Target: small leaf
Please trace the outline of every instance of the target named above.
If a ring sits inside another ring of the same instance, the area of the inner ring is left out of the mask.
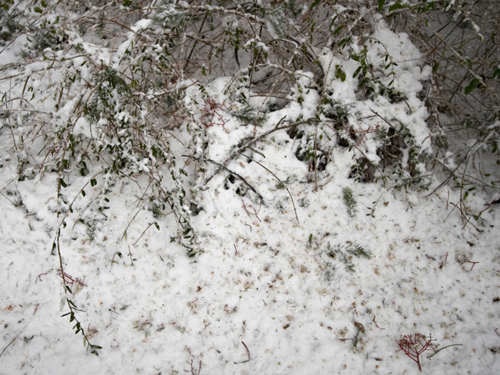
[[[318,4],[319,6],[320,0],[315,0],[311,5],[311,9],[317,6]]]
[[[476,89],[479,85],[479,80],[475,78],[474,78],[465,89],[465,93],[466,95],[469,94]]]
[[[339,66],[337,64],[336,68],[335,75],[336,78],[341,80],[343,83],[346,79],[346,74],[343,69]]]
[[[333,33],[333,35],[337,35],[344,27],[344,25],[339,26],[336,30],[335,28],[335,31]]]
[[[339,45],[342,49],[346,47],[347,43],[349,43],[351,39],[349,38],[351,37],[346,37],[348,38],[343,38],[339,43]]]
[[[60,185],[64,188],[66,188],[68,186],[62,178],[60,178],[59,181]]]
[[[393,4],[389,9],[389,12],[391,12],[398,9],[405,8],[405,6],[398,2],[398,3]]]
[[[492,78],[500,79],[500,68],[497,68],[494,72],[492,76]]]
[[[158,223],[156,222],[154,222],[154,224],[158,231],[160,230],[160,227]]]
[[[356,78],[360,71],[361,71],[362,67],[360,65],[353,74],[353,78]]]
[[[378,10],[381,11],[385,3],[385,0],[378,0]]]
[[[97,180],[94,178],[92,178],[90,182],[92,187],[96,186],[97,184]]]

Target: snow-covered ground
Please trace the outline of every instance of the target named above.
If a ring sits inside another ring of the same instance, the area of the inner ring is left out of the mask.
[[[79,335],[73,335],[72,324],[59,316],[67,312],[56,256],[50,256],[53,231],[54,180],[19,182],[18,197],[1,196],[2,278],[1,282],[2,374],[103,373],[178,374],[200,365],[204,374],[388,374],[417,373],[417,366],[398,349],[397,342],[402,335],[418,332],[434,337],[441,347],[460,343],[422,360],[424,374],[494,374],[498,364],[500,336],[498,332],[500,257],[498,238],[499,214],[496,208],[484,214],[480,233],[471,225],[464,226],[450,204],[458,199],[456,193],[446,188],[428,198],[413,192],[387,191],[374,184],[352,185],[357,204],[356,217],[350,218],[342,201],[342,187],[349,183],[339,175],[315,193],[312,185],[297,184],[290,189],[297,203],[298,223],[285,191],[276,190],[273,202],[283,202],[283,213],[270,205],[257,206],[217,187],[207,191],[204,208],[195,219],[201,233],[204,253],[195,259],[186,257],[185,251],[164,235],[165,231],[151,228],[139,239],[152,219],[150,212],[140,211],[126,239],[119,240],[133,213],[128,208],[136,204],[133,185],[117,186],[109,218],[98,237],[90,241],[79,224],[71,225],[61,240],[66,273],[82,281],[74,283],[74,302],[82,311],[78,314],[93,343],[103,347],[98,357],[85,353]],[[325,255],[329,245],[345,247],[355,243],[372,252],[372,259],[355,259],[355,273],[347,273],[341,261]],[[256,185],[269,189],[277,184],[263,171]],[[366,216],[374,201],[379,201],[373,216]],[[15,200],[24,202],[21,207],[12,204]],[[122,258],[113,255],[119,251]]]
[[[444,185],[429,195],[442,181],[433,178],[429,190],[391,188],[379,183],[359,183],[349,177],[354,153],[345,147],[331,147],[327,165],[319,175],[312,176],[307,164],[297,158],[298,140],[285,129],[274,131],[227,164],[227,169],[216,172],[217,164],[223,162],[241,140],[271,132],[284,116],[293,123],[301,114],[304,119],[313,118],[320,98],[305,72],[299,80],[307,92],[292,90],[288,106],[270,113],[261,127],[243,124],[230,115],[224,90],[228,78],[217,79],[205,89],[220,105],[218,122],[205,129],[207,143],[203,156],[183,157],[182,144],[192,138],[185,125],[171,131],[178,140],[176,152],[189,171],[198,208],[192,210],[192,223],[202,251],[197,257],[188,257],[184,248],[171,238],[177,231],[172,215],[157,213],[141,201],[149,181],[143,176],[119,179],[108,186],[106,215],[97,209],[103,178],[93,187],[88,178],[71,174],[63,194],[72,203],[73,212],[61,214],[57,172],[20,180],[16,157],[3,156],[0,180],[0,374],[290,374],[417,374],[419,366],[399,349],[398,342],[405,335],[422,334],[433,338],[437,349],[423,352],[420,359],[423,374],[496,374],[500,365],[500,245],[499,241],[500,211],[495,205],[481,213],[480,219],[465,223],[458,208],[461,192]],[[385,99],[356,101],[355,62],[324,51],[321,61],[336,100],[343,100],[359,117],[352,130],[359,132],[385,125],[381,117],[406,122],[422,150],[430,150],[425,108],[416,95],[430,71],[417,60],[418,53],[404,34],[394,35],[382,23],[374,37],[382,38],[398,61],[395,86],[407,95],[407,103],[390,103]],[[76,316],[91,343],[101,347],[97,357],[82,347],[82,334],[76,334],[68,315],[68,298],[74,303]],[[468,212],[481,212],[492,197],[473,191],[466,200]],[[368,131],[359,147],[376,163],[376,138]],[[4,125],[0,130],[0,145],[5,156],[12,150],[13,130]],[[199,120],[191,99],[198,95],[195,85],[187,91],[186,105]],[[53,246],[58,230],[64,273],[60,269],[59,257]],[[341,63],[348,79],[340,81],[332,71]],[[368,54],[375,63],[382,50],[376,44]],[[194,173],[201,165],[207,169],[201,176]],[[257,194],[235,176],[242,176]],[[73,294],[64,292],[63,278]]]

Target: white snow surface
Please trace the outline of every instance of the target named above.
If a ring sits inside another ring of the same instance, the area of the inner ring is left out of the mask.
[[[87,207],[100,204],[93,201],[103,186],[85,186],[86,197],[79,193],[89,178],[73,176],[63,193],[69,202],[75,199],[74,214],[67,212],[66,226],[61,228],[60,244],[67,281],[71,284],[76,313],[92,344],[102,346],[98,357],[87,353],[68,316],[67,295],[62,286],[58,255],[52,254],[52,245],[63,218],[57,216],[57,174],[18,181],[16,158],[2,160],[0,183],[0,236],[2,240],[0,271],[0,374],[277,374],[418,374],[418,366],[397,347],[402,335],[429,334],[443,350],[421,354],[422,374],[496,374],[500,365],[500,276],[499,209],[496,205],[483,212],[480,219],[465,224],[454,204],[460,203],[460,192],[444,186],[428,197],[429,191],[397,190],[373,183],[358,183],[347,177],[352,155],[345,149],[335,148],[318,184],[307,182],[308,166],[295,157],[290,138],[283,129],[256,146],[251,164],[245,157],[236,158],[227,167],[245,178],[265,198],[263,203],[251,195],[242,197],[226,186],[227,173],[221,170],[196,194],[201,210],[192,220],[203,252],[192,259],[181,246],[170,240],[176,229],[172,216],[155,217],[140,202],[147,180],[123,180],[109,186],[107,220],[88,214]],[[343,63],[348,79],[341,83],[332,72],[325,79],[359,118],[373,118],[357,125],[357,131],[385,124],[369,110],[376,109],[380,115],[409,123],[421,148],[429,150],[425,107],[415,96],[421,82],[430,70],[417,64],[418,54],[405,35],[393,36],[382,25],[378,32],[398,49],[400,60],[395,77],[395,86],[405,90],[410,105],[356,100],[353,63],[325,53],[321,61],[325,67]],[[304,104],[292,101],[287,107],[270,114],[262,129],[239,123],[226,112],[214,120],[227,122],[207,127],[208,157],[220,164],[239,141],[257,131],[257,136],[273,128],[281,118],[313,117],[319,94],[312,88],[304,91]],[[371,259],[353,257],[355,272],[348,272],[342,261],[329,250],[344,249],[357,245],[372,253]],[[220,104],[229,102],[222,92],[228,78],[222,78],[206,88]],[[476,213],[484,209],[489,197],[472,191],[466,203]],[[343,200],[343,188],[351,188],[357,205],[351,216]],[[6,126],[0,129],[0,145],[5,155],[12,135]],[[90,135],[90,125],[82,118],[76,125],[75,134]],[[183,127],[174,130],[180,142],[190,136]],[[69,102],[60,110],[63,117],[75,103]],[[134,26],[139,31],[149,26],[145,21]],[[368,134],[366,149],[375,151]],[[120,46],[120,53],[130,45],[129,39]],[[280,188],[278,179],[286,182],[288,190]],[[193,168],[193,160],[186,160],[186,169]],[[33,63],[31,70],[44,69]]]
[[[297,204],[298,222],[286,192],[274,189],[273,177],[263,171],[253,175],[253,183],[272,197],[263,207],[228,193],[214,181],[203,198],[203,209],[194,221],[201,234],[204,253],[195,259],[187,258],[182,248],[170,242],[165,230],[151,229],[139,237],[153,219],[147,210],[138,213],[125,239],[121,239],[136,203],[133,184],[116,187],[105,227],[92,242],[86,236],[82,224],[70,221],[61,238],[66,273],[82,280],[83,285],[74,284],[74,302],[82,311],[78,314],[93,343],[102,346],[100,357],[87,354],[81,345],[81,337],[73,334],[71,323],[60,317],[67,309],[57,270],[57,257],[50,254],[53,231],[54,180],[28,181],[16,185],[25,208],[14,206],[6,193],[1,196],[0,226],[3,245],[1,284],[1,374],[94,373],[113,374],[136,373],[182,373],[190,368],[190,360],[206,374],[384,374],[417,373],[417,366],[396,347],[400,335],[421,332],[436,338],[441,346],[460,344],[441,351],[431,359],[422,358],[423,373],[434,374],[480,373],[493,374],[499,359],[491,350],[498,347],[499,338],[497,333],[500,260],[497,229],[500,224],[498,209],[487,212],[481,234],[469,224],[465,227],[447,201],[457,201],[456,193],[447,189],[427,199],[418,194],[387,191],[373,184],[355,185],[342,178],[335,178],[320,190],[298,184],[290,190]],[[345,245],[354,242],[373,252],[373,259],[355,259],[356,273],[346,273],[341,262],[331,259],[335,269],[328,278],[322,253],[328,245]],[[355,219],[348,216],[341,200],[342,186],[352,186],[358,203]],[[279,214],[271,202],[282,202],[285,210]],[[365,215],[376,200],[375,217]],[[355,323],[361,323],[365,331],[360,333]]]

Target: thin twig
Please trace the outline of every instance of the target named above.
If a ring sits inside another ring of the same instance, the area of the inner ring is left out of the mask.
[[[137,244],[146,232],[153,224],[158,225],[156,221],[151,223],[150,223],[142,233],[139,237],[134,243],[133,246],[136,246]]]
[[[15,340],[20,336],[18,334],[2,351],[0,354],[0,358],[2,356],[9,346],[13,344]]]
[[[248,348],[246,344],[242,341],[241,341],[245,348],[247,353],[248,359],[249,361],[251,358],[251,356]]]
[[[454,48],[449,45],[441,35],[437,32],[433,32],[436,37],[445,45],[449,48],[449,49],[457,58],[472,76],[479,81],[483,88],[484,87],[498,100],[500,100],[500,96],[498,94],[493,88],[486,84],[481,76],[477,74],[470,68],[468,68],[468,63]]]
[[[234,364],[240,364],[245,363],[251,360],[251,357],[250,352],[246,344],[242,341],[241,342],[243,345],[245,347],[248,359],[243,361],[238,362],[234,362]]]
[[[463,346],[463,344],[453,344],[446,346],[441,348],[441,349],[435,351],[435,353],[427,357],[427,358],[431,358],[438,353],[444,349],[455,346]]]
[[[269,135],[277,131],[292,128],[298,126],[302,124],[310,124],[315,119],[310,119],[303,121],[297,122],[282,126],[279,125],[285,120],[287,116],[283,116],[278,122],[271,130],[267,131],[256,137],[234,151],[221,163],[219,168],[214,171],[211,175],[204,180],[204,185],[206,185],[220,170],[224,166],[228,164],[229,162],[248,148],[249,148],[259,141],[263,139]]]
[[[251,160],[256,163],[267,171],[278,180],[280,184],[284,186],[289,195],[290,196],[294,211],[297,222],[299,222],[299,218],[298,217],[296,208],[293,197],[291,193],[282,180],[280,179],[270,170],[262,164],[254,159],[246,155],[243,156],[245,156],[250,160]]]
[[[210,159],[206,158],[199,158],[194,156],[188,155],[181,155],[184,157],[190,158],[195,160],[198,161],[202,161],[209,162],[217,166],[221,169],[223,169],[238,178],[249,188],[258,196],[261,202],[265,202],[263,196],[259,193],[257,191],[253,186],[249,184],[245,178],[233,171],[232,171],[223,165]]]
[[[251,206],[247,207],[242,198],[243,207],[245,211],[248,215],[250,218],[250,215],[254,215],[261,223],[261,219],[258,216],[259,213],[262,205],[262,203],[260,203],[259,208],[258,210],[254,208]]]

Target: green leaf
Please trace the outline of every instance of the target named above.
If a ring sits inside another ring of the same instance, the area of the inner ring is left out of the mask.
[[[438,69],[440,64],[438,63],[440,62],[436,62],[433,67],[432,70],[433,74],[435,74],[436,73]]]
[[[315,0],[311,5],[311,9],[312,9],[318,5],[319,5],[320,1],[321,0]]]
[[[309,248],[312,246],[313,240],[313,234],[310,234],[308,240],[308,242],[306,247]]]
[[[378,0],[378,10],[381,11],[385,3],[385,0]]]
[[[154,224],[158,231],[160,230],[160,227],[158,223],[156,222],[154,222]]]
[[[492,151],[490,152],[495,153],[499,150],[498,142],[494,141],[492,143]]]
[[[471,93],[473,91],[478,87],[480,82],[479,81],[478,79],[474,78],[465,89],[465,93],[466,95]]]
[[[336,30],[335,28],[335,31],[333,33],[333,35],[337,35],[344,27],[344,25],[339,26]]]
[[[96,186],[97,184],[97,180],[94,178],[92,178],[90,182],[92,187]]]
[[[339,66],[337,64],[336,68],[335,75],[336,78],[341,80],[343,83],[346,79],[346,74],[344,70]]]
[[[405,6],[398,2],[398,3],[393,4],[389,9],[389,12],[391,12],[398,9],[405,8]]]
[[[346,37],[348,38],[343,38],[339,43],[339,45],[342,49],[346,47],[347,43],[349,43],[351,39],[350,37]]]
[[[64,188],[66,188],[68,186],[62,178],[60,178],[59,181],[60,185]]]
[[[356,78],[360,71],[361,71],[362,67],[360,65],[353,74],[353,78]]]

